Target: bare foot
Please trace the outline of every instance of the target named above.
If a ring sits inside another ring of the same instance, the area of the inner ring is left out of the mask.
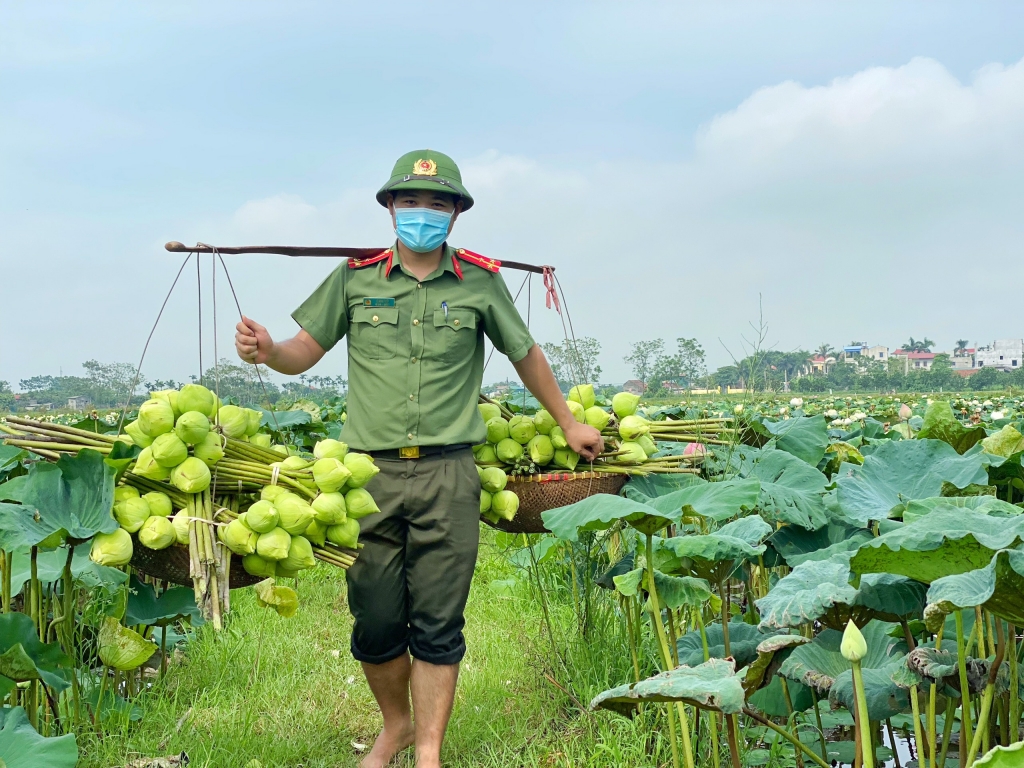
[[[385,768],[397,754],[413,744],[415,735],[414,727],[411,720],[406,722],[402,729],[394,733],[387,728],[383,729],[375,741],[372,750],[360,763],[361,768]]]

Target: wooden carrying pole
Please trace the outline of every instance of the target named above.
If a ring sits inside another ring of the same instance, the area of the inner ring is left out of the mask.
[[[213,246],[202,244],[187,246],[180,242],[173,241],[166,243],[165,248],[168,252],[184,253],[257,254],[275,254],[293,257],[322,257],[367,258],[381,253],[385,248],[321,247],[287,246]],[[554,272],[554,267],[543,267],[518,262],[501,260],[500,262],[503,267],[542,274],[546,271]]]

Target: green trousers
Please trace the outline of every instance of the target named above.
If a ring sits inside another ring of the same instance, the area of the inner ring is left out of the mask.
[[[360,520],[360,540],[364,545],[356,561],[347,571],[348,601],[355,620],[351,640],[351,652],[358,661],[381,665],[407,652],[417,659],[439,665],[457,664],[465,654],[464,612],[478,551],[480,483],[471,450],[467,448],[418,459],[376,459],[380,471],[367,486],[381,511]]]

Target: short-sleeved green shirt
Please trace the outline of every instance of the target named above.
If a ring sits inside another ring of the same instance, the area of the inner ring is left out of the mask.
[[[348,336],[348,417],[341,438],[360,450],[384,450],[410,446],[433,446],[483,442],[486,430],[477,405],[484,367],[484,335],[513,362],[523,359],[535,343],[500,275],[463,260],[453,263],[454,249],[446,246],[439,268],[422,281],[403,269],[395,246],[391,258],[361,267],[339,266],[291,316],[327,351],[343,337]]]

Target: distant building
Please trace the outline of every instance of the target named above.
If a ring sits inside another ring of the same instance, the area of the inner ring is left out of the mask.
[[[678,394],[686,392],[686,389],[676,381],[668,380],[661,382],[661,385],[664,390],[672,394]]]
[[[811,359],[809,364],[810,368],[810,373],[814,373],[827,374],[835,364],[836,358],[831,355],[827,357],[820,355],[816,355]]]
[[[84,410],[90,407],[92,404],[91,398],[84,396],[74,396],[67,399],[67,408],[71,410]]]
[[[993,367],[1005,370],[1013,370],[1024,366],[1024,339],[1005,339],[994,341],[991,346],[979,348],[975,354],[976,368]]]
[[[905,373],[910,370],[930,370],[937,353],[927,352],[911,352],[904,350],[897,350],[892,353],[891,358],[894,361],[903,363]]]
[[[634,379],[626,381],[623,385],[623,390],[632,394],[641,395],[646,391],[647,387],[645,383],[640,380]]]
[[[974,348],[965,348],[958,351],[955,350],[950,359],[953,367],[953,371],[970,370],[977,368],[975,359],[976,351]]]
[[[877,361],[887,362],[890,356],[888,346],[876,345],[865,348],[862,352],[863,355]]]

